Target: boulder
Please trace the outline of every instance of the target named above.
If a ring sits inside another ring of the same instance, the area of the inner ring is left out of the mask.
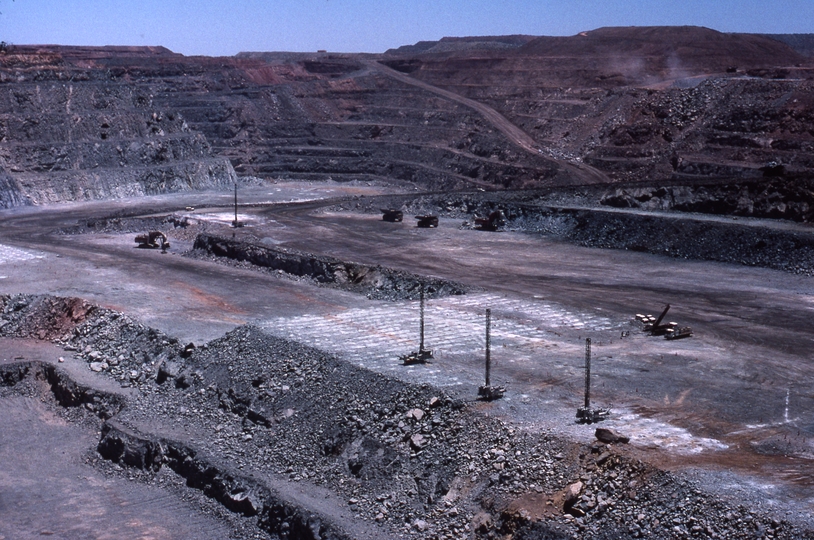
[[[627,443],[631,440],[629,437],[622,435],[615,431],[611,429],[607,428],[597,428],[595,432],[595,437],[600,441],[607,444],[620,443]]]
[[[578,500],[581,492],[584,486],[581,481],[577,481],[566,488],[564,493],[563,504],[565,510],[570,509]]]

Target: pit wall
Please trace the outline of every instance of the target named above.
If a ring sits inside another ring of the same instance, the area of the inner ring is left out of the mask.
[[[93,170],[65,171],[56,171],[48,173],[20,173],[15,175],[25,193],[25,198],[30,204],[41,205],[72,201],[115,199],[211,189],[227,189],[237,181],[237,176],[228,161],[210,158],[202,158],[198,160],[140,167],[125,167]]]
[[[3,142],[0,152],[0,208],[29,204],[42,205],[70,201],[110,199],[225,187],[231,186],[238,178],[229,160],[214,154],[205,136],[191,129],[184,118],[173,110],[165,111],[154,107],[152,90],[129,79],[126,83],[109,80],[90,80],[76,72],[63,79],[50,69],[17,71],[13,76],[4,65],[0,70],[0,79],[6,90],[0,94],[0,138]]]
[[[510,228],[524,231],[544,233],[581,246],[629,250],[680,258],[723,262],[768,268],[806,275],[814,275],[814,232],[776,229],[734,222],[701,220],[662,214],[638,214],[585,209],[551,208],[512,208],[507,211]]]
[[[0,208],[9,208],[31,204],[30,201],[24,195],[18,182],[13,178],[2,168],[0,168]]]
[[[599,204],[620,208],[636,208],[646,210],[670,210],[680,212],[694,212],[717,215],[778,219],[800,222],[814,222],[814,179],[808,178],[763,178],[749,182],[662,186],[624,186],[602,196]]]
[[[0,366],[0,386],[13,387],[27,379],[32,379],[46,382],[58,404],[63,407],[83,407],[103,420],[110,418],[119,412],[124,406],[124,399],[119,396],[94,389],[76,382],[64,371],[52,365],[35,361],[8,364]]]
[[[254,479],[236,474],[216,465],[194,449],[182,443],[166,439],[147,437],[114,421],[109,421],[104,424],[97,451],[105,459],[142,470],[157,472],[164,464],[185,479],[188,486],[199,490],[231,511],[248,517],[257,516],[261,528],[271,534],[285,534],[288,539],[314,540],[349,540],[353,538],[324,516],[320,516],[290,503],[267,486]]]

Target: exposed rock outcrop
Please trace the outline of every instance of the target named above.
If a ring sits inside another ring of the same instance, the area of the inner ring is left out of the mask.
[[[158,48],[16,47],[0,55],[0,163],[19,185],[20,195],[3,194],[3,205],[134,195],[222,186],[234,181],[234,172],[264,178],[356,180],[377,179],[413,184],[423,189],[510,189],[604,182],[743,180],[775,176],[794,180],[809,177],[814,164],[812,79],[810,60],[778,40],[754,35],[721,33],[702,28],[676,28],[606,28],[569,37],[504,36],[480,38],[454,38],[402,48],[377,57],[326,53],[245,53],[229,58],[186,57]],[[507,134],[508,125],[532,142],[522,145]]]
[[[138,74],[125,74],[123,67],[118,70],[93,68],[97,57],[116,57],[121,63],[136,62],[143,57],[130,55],[131,50],[103,49],[80,49],[40,50],[18,47],[0,57],[0,129],[0,163],[9,175],[0,174],[0,204],[7,207],[28,202],[38,204],[65,201],[115,198],[230,186],[237,177],[228,160],[214,156],[205,137],[191,130],[181,115],[155,106],[151,86],[133,80]],[[84,68],[71,63],[80,58]]]
[[[7,173],[4,169],[0,168],[0,208],[9,208],[29,204],[29,200],[24,195],[17,181]]]
[[[198,234],[192,247],[207,254],[233,261],[245,261],[262,268],[284,272],[290,275],[311,279],[315,282],[365,294],[370,298],[395,300],[418,299],[421,290],[425,290],[429,297],[465,294],[465,286],[444,279],[421,276],[380,266],[375,266],[340,260],[332,257],[299,252],[292,250],[271,247],[205,234]]]

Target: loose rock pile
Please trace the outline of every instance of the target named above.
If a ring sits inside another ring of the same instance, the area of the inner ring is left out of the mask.
[[[798,179],[770,178],[760,181],[694,186],[683,186],[620,188],[602,197],[601,204],[614,207],[627,208],[639,208],[653,210],[673,210],[683,212],[696,212],[723,215],[782,219],[800,222],[811,222],[814,218],[814,186],[810,179]]]
[[[97,306],[80,299],[30,295],[0,296],[0,306],[2,313],[0,328],[2,335],[13,337],[32,337],[54,341],[87,362],[91,371],[108,373],[125,387],[151,385],[162,367],[169,369],[175,359],[180,358],[181,348],[177,339],[169,337],[156,330],[143,325],[118,312]]]
[[[335,287],[363,294],[372,299],[385,300],[397,300],[418,299],[422,287],[429,298],[464,294],[466,289],[463,285],[444,279],[427,277],[389,268],[339,260],[331,257],[260,245],[255,243],[235,240],[209,234],[198,234],[193,245],[194,251],[189,255],[196,257],[207,256],[223,260],[249,263],[257,268],[281,272],[293,277],[309,279],[318,284]]]
[[[241,537],[254,537],[260,529],[279,538],[320,538],[293,534],[295,524],[318,522],[326,538],[356,538],[352,524],[363,524],[384,539],[400,535],[418,538],[803,538],[811,534],[774,517],[710,496],[692,483],[628,457],[622,444],[577,445],[546,433],[531,433],[478,413],[473,406],[428,385],[413,385],[358,368],[320,351],[243,326],[199,348],[181,344],[118,313],[72,299],[28,296],[0,297],[2,316],[1,336],[37,336],[56,341],[86,360],[89,369],[139,390],[103,430],[102,456],[138,470],[138,477],[149,482],[164,463],[228,507],[247,516]],[[309,490],[327,489],[353,518],[344,525],[328,510],[288,499],[284,510],[272,510],[264,483],[274,480]],[[291,511],[303,518],[295,523]]]

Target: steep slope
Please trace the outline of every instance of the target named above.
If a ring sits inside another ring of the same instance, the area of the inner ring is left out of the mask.
[[[0,57],[0,82],[9,90],[0,96],[0,161],[32,203],[156,193],[225,185],[235,180],[231,166],[240,174],[274,178],[351,180],[378,179],[415,183],[426,189],[529,187],[580,181],[555,161],[515,145],[478,110],[443,95],[399,81],[352,56],[286,54],[244,54],[231,58],[184,57],[159,48],[18,47]]]
[[[0,165],[9,175],[0,186],[2,206],[143,194],[229,185],[237,174],[267,178],[369,180],[412,184],[425,190],[476,189],[524,189],[602,183],[729,183],[770,178],[776,183],[810,177],[814,156],[814,69],[810,60],[777,39],[691,27],[605,28],[569,37],[512,36],[451,38],[394,49],[383,55],[245,53],[229,58],[185,57],[161,48],[15,47],[0,54]]]
[[[764,34],[763,36],[779,41],[788,45],[798,53],[804,56],[810,57],[814,56],[814,34]]]
[[[336,180],[371,179],[410,182],[432,189],[516,187],[538,186],[557,181],[565,184],[573,180],[558,173],[561,168],[550,160],[520,148],[493,126],[481,113],[450,98],[404,82],[370,67],[366,59],[347,55],[298,55],[279,53],[243,53],[222,67],[242,83],[216,86],[211,84],[212,72],[204,74],[184,93],[159,92],[156,98],[180,111],[193,127],[205,134],[219,153],[229,157],[238,172],[257,176],[302,179],[329,178]]]
[[[5,170],[0,169],[0,208],[7,208],[24,205],[28,202],[25,198],[19,185]]]
[[[136,84],[127,68],[111,66],[101,70],[94,65],[99,61],[114,58],[124,65],[173,54],[161,49],[76,49],[60,50],[20,47],[0,57],[0,161],[19,189],[21,196],[3,195],[3,206],[19,204],[23,199],[36,204],[60,201],[93,199],[140,195],[227,185],[235,180],[235,173],[227,160],[213,156],[205,137],[189,129],[184,119],[173,112],[155,106],[150,86]]]

